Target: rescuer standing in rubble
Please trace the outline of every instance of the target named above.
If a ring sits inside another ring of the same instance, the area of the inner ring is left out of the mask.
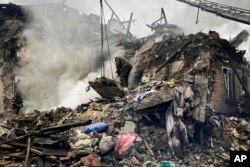
[[[130,72],[132,68],[132,66],[129,62],[122,58],[118,57],[115,58],[116,66],[116,70],[117,68],[116,74],[117,72],[118,77],[120,77],[120,81],[122,86],[125,87],[129,86],[128,85],[128,79]]]
[[[17,88],[15,90],[15,94],[12,100],[12,107],[15,114],[19,115],[20,113],[20,111],[23,106],[23,101],[20,90]]]

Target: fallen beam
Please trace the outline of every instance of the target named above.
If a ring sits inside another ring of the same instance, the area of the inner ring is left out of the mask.
[[[0,143],[0,145],[5,144],[11,142],[20,140],[25,139],[31,136],[41,135],[45,134],[49,132],[60,132],[68,130],[70,128],[82,126],[85,126],[91,124],[92,121],[90,120],[89,120],[82,122],[74,123],[63,125],[57,126],[46,128],[44,128],[38,131],[31,131],[27,133],[29,134],[25,135],[19,136],[13,139]]]
[[[174,59],[183,52],[184,49],[192,42],[192,38],[190,39],[179,49],[174,52],[176,53],[174,53],[166,60],[164,64],[161,65],[155,72],[155,74],[158,72],[171,61]]]

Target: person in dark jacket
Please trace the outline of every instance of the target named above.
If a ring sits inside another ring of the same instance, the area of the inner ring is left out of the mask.
[[[115,58],[116,67],[117,71],[116,72],[118,76],[119,78],[120,76],[120,81],[122,86],[125,87],[129,86],[128,85],[128,80],[130,72],[132,68],[132,65],[126,60],[122,58],[118,57]]]
[[[12,100],[12,107],[16,115],[19,115],[20,113],[20,111],[23,106],[23,100],[20,92],[17,92]]]

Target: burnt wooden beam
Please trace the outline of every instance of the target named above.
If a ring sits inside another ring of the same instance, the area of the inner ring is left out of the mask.
[[[39,131],[40,134],[42,134],[46,132],[55,131],[59,131],[63,129],[73,128],[74,127],[85,126],[90,124],[93,122],[90,120],[85,121],[76,123],[74,123],[63,125],[56,126],[47,128],[44,128]]]
[[[65,131],[69,129],[70,128],[82,126],[85,126],[90,124],[93,122],[90,120],[85,121],[76,123],[66,124],[67,125],[62,125],[46,128],[44,128],[40,130],[36,131],[31,131],[27,133],[29,134],[25,135],[19,136],[13,139],[5,141],[1,143],[0,144],[0,145],[5,144],[11,142],[20,140],[25,139],[31,136],[41,135],[45,134],[49,132],[62,132],[62,130],[66,130]]]
[[[165,62],[165,63],[160,66],[155,72],[155,74],[158,72],[165,66],[170,62],[176,58],[176,57],[182,53],[185,48],[189,46],[189,45],[192,41],[192,38],[190,38],[182,47],[174,52]]]

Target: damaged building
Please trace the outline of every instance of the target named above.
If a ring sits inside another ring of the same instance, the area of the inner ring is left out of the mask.
[[[0,104],[0,112],[13,112],[12,102],[16,95],[15,90],[16,89],[15,84],[15,76],[14,74],[15,68],[19,68],[18,67],[19,60],[21,63],[25,54],[25,38],[22,37],[22,30],[27,19],[25,16],[25,12],[19,7],[13,4],[1,4],[0,8],[1,8],[0,18],[1,18],[0,26],[1,32],[0,38],[1,38],[0,50],[1,72],[1,76],[0,87],[1,91],[0,96],[1,101]]]
[[[218,33],[210,31],[209,34],[199,33],[194,35],[173,37],[169,36],[154,37],[147,42],[136,52],[135,56],[131,58],[131,64],[135,63],[138,60],[142,60],[137,64],[139,70],[134,71],[136,74],[141,73],[141,75],[130,74],[129,80],[131,81],[129,87],[137,87],[142,80],[151,78],[154,79],[171,80],[176,81],[181,84],[187,82],[185,83],[191,84],[192,91],[196,85],[201,88],[197,88],[200,93],[195,97],[205,97],[204,102],[205,102],[203,107],[205,110],[205,106],[209,106],[217,112],[232,114],[238,109],[240,103],[244,101],[243,99],[248,99],[249,83],[248,61],[244,58],[245,50],[237,50],[230,42],[220,38]]]
[[[191,167],[202,166],[229,166],[230,156],[229,151],[250,151],[250,124],[249,120],[250,108],[250,74],[249,63],[245,57],[246,50],[239,50],[238,47],[248,38],[249,34],[246,30],[242,30],[239,34],[230,40],[222,39],[217,31],[201,32],[194,34],[185,35],[180,27],[168,22],[163,7],[159,19],[147,26],[153,31],[152,35],[141,38],[134,38],[129,30],[130,25],[123,26],[118,17],[109,23],[115,25],[107,30],[114,38],[110,37],[110,41],[124,50],[124,54],[114,58],[116,68],[117,78],[112,80],[104,75],[94,81],[90,81],[86,91],[92,89],[99,93],[101,98],[92,99],[87,103],[80,104],[74,109],[63,107],[52,108],[45,111],[34,108],[33,112],[25,114],[19,112],[23,106],[23,100],[28,95],[21,94],[17,84],[25,76],[16,76],[18,69],[33,60],[28,51],[27,40],[22,34],[22,30],[29,24],[29,18],[27,12],[20,6],[12,4],[2,4],[0,15],[0,70],[1,74],[0,89],[0,113],[2,117],[0,121],[0,166],[9,167],[26,167],[31,166],[44,167],[58,166],[65,167],[95,166],[148,167],[185,166]],[[83,14],[79,16],[86,22],[97,24],[102,17]],[[95,47],[103,46],[104,40],[108,40],[109,36],[104,36],[102,31],[97,41],[91,41]],[[104,61],[112,61],[101,57],[94,68],[102,68]],[[111,7],[112,15],[116,15]],[[70,8],[71,13],[77,12]],[[95,26],[97,31],[101,27]],[[131,25],[133,13],[130,18]],[[121,29],[118,33],[116,29]],[[103,56],[107,54],[103,51]],[[96,34],[87,34],[91,36]]]

